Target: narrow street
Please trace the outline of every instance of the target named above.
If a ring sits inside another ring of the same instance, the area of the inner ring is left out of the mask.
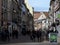
[[[0,44],[5,44],[3,45],[8,44],[6,45],[10,44],[11,44],[11,45],[16,43],[17,44],[19,45],[21,43],[23,45],[25,44],[23,43],[31,44],[29,43],[36,44],[34,43],[40,44],[44,44],[42,45],[46,44],[50,44],[50,41],[47,41],[45,40],[41,42],[38,42],[37,38],[36,37],[34,42],[32,39],[31,41],[30,36],[26,35],[27,36],[24,36],[21,34],[18,39],[14,39],[10,38],[10,41],[6,40],[8,41],[0,41]],[[59,36],[57,42],[59,45],[60,41],[60,37]]]
[[[38,42],[37,38],[36,37],[35,41],[31,40],[30,37],[31,36],[25,35],[27,36],[20,35],[18,39],[12,39],[11,37],[10,41],[3,41],[5,42],[1,41],[0,40],[0,44],[9,43],[26,43],[33,42],[33,43]],[[50,43],[49,42],[45,40],[46,41],[42,41],[42,43],[46,42]],[[41,43],[40,41],[39,43]]]
[[[0,45],[60,45],[60,0],[0,0]]]

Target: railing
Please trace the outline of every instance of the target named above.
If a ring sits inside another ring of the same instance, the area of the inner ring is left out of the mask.
[[[54,9],[55,11],[59,9],[59,3],[56,4],[58,5],[55,5]]]

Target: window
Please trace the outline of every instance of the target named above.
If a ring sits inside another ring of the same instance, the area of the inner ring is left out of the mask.
[[[25,5],[22,4],[22,11],[25,11]]]
[[[25,15],[25,12],[22,13]]]

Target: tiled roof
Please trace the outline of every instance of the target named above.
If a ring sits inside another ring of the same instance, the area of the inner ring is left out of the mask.
[[[49,15],[49,13],[47,12],[43,12],[47,18]]]
[[[39,12],[34,12],[34,19],[38,19],[41,15],[41,13]]]

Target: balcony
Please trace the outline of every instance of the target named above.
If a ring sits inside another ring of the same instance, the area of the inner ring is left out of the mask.
[[[54,10],[57,11],[59,8],[59,4],[58,2],[56,6],[55,4]]]

